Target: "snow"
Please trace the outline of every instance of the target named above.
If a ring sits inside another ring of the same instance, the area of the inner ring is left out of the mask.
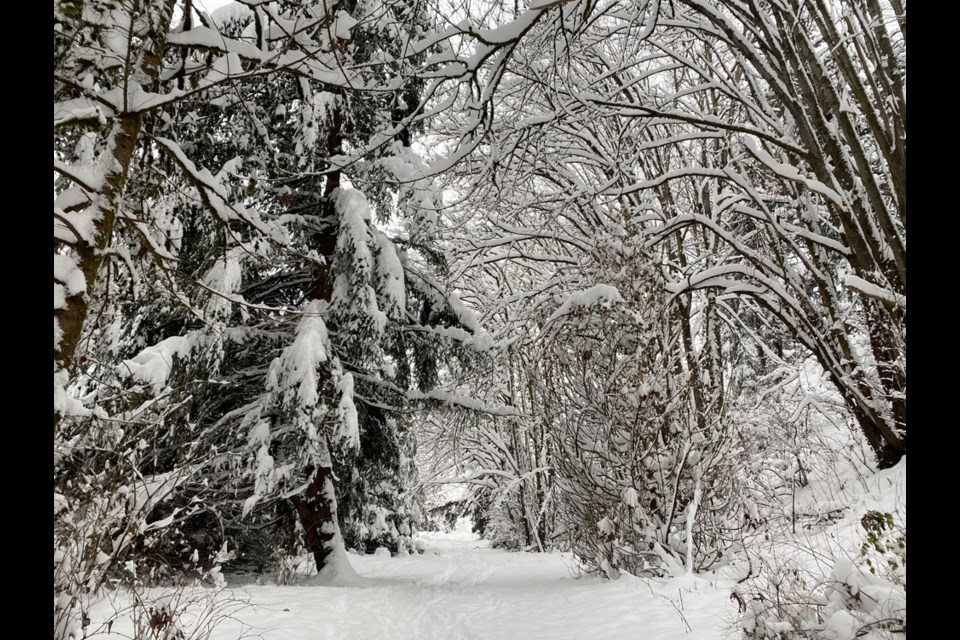
[[[298,563],[300,580],[291,585],[278,585],[269,576],[232,576],[214,588],[147,589],[141,595],[147,603],[168,603],[188,638],[197,624],[215,621],[209,640],[255,637],[279,640],[334,638],[370,640],[396,636],[430,640],[453,638],[484,640],[522,639],[641,638],[645,640],[725,640],[739,637],[738,616],[744,627],[772,635],[796,631],[803,621],[756,616],[756,607],[769,608],[745,591],[741,579],[748,570],[742,556],[712,573],[694,574],[677,565],[670,579],[640,579],[610,567],[610,573],[622,576],[613,582],[579,575],[574,560],[566,553],[520,553],[493,549],[470,532],[470,521],[462,517],[452,533],[420,532],[412,546],[424,553],[391,557],[385,549],[363,556],[336,550],[332,564],[321,574],[310,575],[308,554]],[[809,602],[821,605],[821,629],[839,640],[854,640],[866,625],[905,616],[905,590],[878,575],[865,572],[856,553],[864,534],[860,519],[867,510],[893,513],[897,523],[905,523],[906,458],[890,470],[864,474],[862,467],[833,466],[825,477],[810,476],[810,484],[795,493],[797,510],[820,514],[835,504],[827,496],[836,496],[847,508],[846,516],[819,527],[798,526],[796,533],[768,542],[781,558],[816,582]],[[89,639],[132,637],[128,596],[113,592],[93,607]],[[171,481],[167,476],[156,476],[143,484],[154,497]],[[597,523],[599,531],[613,532],[613,524],[606,518]],[[115,611],[121,611],[107,632],[106,622]],[[867,633],[867,640],[879,640],[888,636]],[[637,497],[625,491],[624,500],[631,504]],[[748,607],[742,615],[736,608],[742,602]],[[805,571],[803,563],[805,553],[810,565]]]
[[[72,257],[60,254],[54,254],[54,280],[62,284],[65,296],[69,297],[86,290],[86,282],[84,274],[77,266]],[[55,292],[55,309],[56,307],[57,297]]]
[[[327,361],[329,346],[329,340],[326,327],[322,317],[325,305],[322,301],[314,300],[306,305],[293,343],[272,363],[267,386],[268,390],[279,392],[284,398],[289,398],[295,389],[303,407],[315,407],[319,399],[317,371],[320,364]]]
[[[53,306],[54,310],[64,309],[67,307],[65,299],[66,297],[65,292],[65,288],[61,285],[57,283],[54,283]]]
[[[243,72],[243,67],[239,56],[234,52],[230,52],[225,55],[218,57],[213,63],[210,70],[205,76],[200,86],[208,84],[212,85],[227,79],[235,75]]]
[[[254,476],[254,492],[244,501],[242,514],[245,518],[263,496],[268,494],[276,488],[278,477],[274,458],[270,455],[269,450],[271,441],[270,426],[268,422],[262,420],[250,429],[249,442],[251,448],[256,448]]]
[[[210,318],[224,318],[228,317],[232,308],[231,300],[240,298],[236,294],[242,282],[242,266],[241,262],[246,252],[245,248],[235,247],[216,260],[213,266],[203,278],[203,284],[212,290],[213,294],[206,305],[205,310]]]
[[[351,31],[359,22],[347,13],[344,11],[340,11],[337,15],[334,28],[335,38],[339,40],[347,40],[351,39]]]
[[[443,403],[451,407],[461,407],[494,415],[507,416],[522,415],[522,413],[513,407],[502,405],[491,405],[472,397],[458,394],[439,389],[433,389],[428,392],[422,392],[414,389],[406,391],[406,396],[413,400],[435,400]]]
[[[597,284],[590,288],[572,293],[567,299],[547,320],[547,324],[579,308],[590,308],[598,305],[606,308],[615,303],[623,301],[622,297],[617,288],[606,284]]]
[[[325,91],[321,91],[314,94],[313,101],[313,106],[316,118],[322,120],[327,118],[336,109],[339,99],[337,94]]]
[[[54,412],[66,416],[87,416],[91,415],[91,411],[84,406],[80,401],[72,396],[67,389],[69,381],[69,374],[63,369],[54,371]],[[59,328],[55,318],[55,344],[57,341],[57,331]]]
[[[387,314],[378,307],[376,292],[369,284],[376,266],[371,249],[374,242],[369,226],[371,222],[371,206],[360,190],[337,188],[334,195],[337,211],[340,217],[340,227],[337,240],[337,256],[348,256],[351,263],[351,270],[339,272],[335,278],[331,304],[335,312],[354,318],[364,316],[372,320],[373,330],[378,334],[382,334],[387,323]]]
[[[214,8],[210,13],[212,19],[215,25],[222,27],[233,22],[244,22],[252,16],[252,11],[247,5],[236,2],[230,2],[227,4]],[[214,4],[208,0],[201,4],[208,6]]]
[[[323,571],[304,581],[304,586],[311,587],[361,587],[369,584],[368,580],[360,576],[354,569],[344,549],[339,531],[334,534],[341,541],[336,546],[331,557]]]
[[[378,159],[377,163],[385,168],[400,182],[411,183],[424,178],[429,173],[429,169],[425,166],[422,160],[412,148],[397,145],[391,155]]]
[[[202,26],[193,28],[188,31],[168,35],[168,44],[223,51],[237,54],[242,57],[258,60],[266,59],[267,55],[255,46],[251,44],[238,41],[226,37],[214,29]]]
[[[456,316],[459,323],[470,331],[475,335],[482,335],[484,331],[479,321],[475,312],[464,304],[457,293],[453,292],[448,296],[447,301],[450,309]]]
[[[901,637],[897,635],[859,632],[879,621],[906,620],[906,562],[895,572],[876,554],[862,549],[866,533],[863,518],[871,511],[891,514],[896,527],[905,532],[906,510],[906,456],[895,467],[874,473],[868,472],[849,461],[834,465],[823,475],[810,473],[808,486],[796,490],[795,494],[784,496],[784,512],[787,518],[794,517],[797,523],[795,531],[754,533],[764,539],[747,540],[754,556],[769,564],[766,581],[782,580],[787,575],[804,575],[804,591],[791,591],[794,587],[786,586],[784,592],[790,602],[801,601],[820,605],[819,614],[804,608],[803,619],[812,621],[819,615],[837,640],[854,640],[861,637],[876,640]],[[779,620],[755,600],[756,592],[746,592],[747,607],[743,622],[746,628],[762,625],[771,630],[776,626],[790,627],[796,616],[788,606]],[[870,573],[864,561],[867,556],[873,556],[878,570],[876,575]],[[843,444],[839,440],[829,446],[841,449]]]
[[[425,332],[460,342],[466,345],[470,345],[478,351],[486,351],[491,349],[497,344],[494,340],[493,336],[485,332],[475,334],[456,327],[431,327],[424,330]]]
[[[398,320],[402,320],[406,305],[406,295],[403,266],[397,253],[396,248],[386,235],[381,232],[377,232],[372,236],[376,246],[377,268],[377,276],[379,287],[382,291],[384,312],[391,318]]]
[[[195,340],[195,333],[187,336],[172,336],[153,346],[147,347],[132,359],[126,360],[117,366],[117,374],[123,377],[129,377],[138,382],[151,385],[155,394],[159,393],[170,375],[175,357],[185,357],[190,351]]]
[[[351,373],[345,372],[337,382],[337,389],[340,394],[340,398],[337,409],[337,414],[339,425],[339,438],[352,450],[359,450],[360,442],[358,414],[354,402],[354,380]]]
[[[393,557],[381,553],[365,556],[348,556],[358,575],[348,586],[315,586],[316,577],[292,586],[265,584],[233,585],[221,591],[210,589],[206,598],[217,597],[216,604],[201,600],[202,590],[192,591],[179,601],[195,601],[195,607],[231,612],[213,629],[210,640],[233,640],[246,634],[271,640],[314,640],[318,638],[373,640],[395,637],[423,640],[579,640],[589,638],[643,638],[647,640],[722,640],[735,613],[727,591],[711,581],[691,576],[660,582],[648,582],[628,575],[612,583],[590,577],[578,578],[568,554],[514,553],[492,549],[469,532],[469,521],[463,519],[452,533],[421,533],[417,541],[425,553]],[[110,635],[96,632],[90,639],[118,638],[129,631],[129,620],[117,620]],[[95,624],[106,617],[110,603],[102,603],[92,612]],[[149,592],[153,597],[169,596],[169,591],[158,589]]]
[[[94,103],[94,101],[88,98],[79,98],[59,103],[55,103],[54,108],[54,127],[61,127],[75,121],[88,120],[95,120],[102,125],[106,125],[106,117],[100,106]]]
[[[751,140],[747,140],[745,143],[748,150],[755,155],[760,162],[777,175],[788,180],[801,183],[811,190],[823,196],[838,206],[844,206],[843,198],[833,189],[819,181],[803,176],[796,167],[778,162],[770,155]]]
[[[93,218],[89,212],[85,213],[77,211],[66,210],[70,207],[88,204],[89,197],[77,188],[66,189],[56,200],[54,207],[54,237],[66,243],[72,244],[80,240],[89,244],[93,244],[93,240],[96,234],[96,230]]]
[[[906,306],[906,296],[894,292],[869,282],[852,274],[847,274],[843,282],[844,286],[860,293],[865,296],[873,298],[900,306]]]

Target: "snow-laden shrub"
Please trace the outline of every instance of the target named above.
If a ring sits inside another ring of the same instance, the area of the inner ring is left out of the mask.
[[[731,595],[740,608],[742,632],[748,640],[851,640],[858,638],[889,640],[906,637],[906,595],[905,460],[891,470],[876,472],[869,467],[869,448],[849,422],[834,392],[807,359],[796,366],[793,375],[783,375],[783,383],[767,387],[765,397],[749,408],[749,417],[740,423],[743,436],[742,497],[749,519],[743,531],[748,573]]]
[[[102,420],[96,417],[64,421],[55,444],[54,535],[54,625],[56,638],[80,637],[91,623],[91,607],[111,592],[131,597],[133,604],[119,607],[110,614],[110,619],[128,619],[142,614],[153,605],[144,591],[155,585],[189,586],[204,583],[222,584],[221,565],[234,557],[225,544],[218,549],[209,546],[215,532],[209,531],[210,536],[199,540],[194,529],[186,526],[194,515],[204,511],[203,502],[186,499],[187,488],[198,481],[204,467],[204,457],[188,447],[181,448],[178,464],[160,468],[163,456],[161,424],[154,413],[151,420],[143,423]],[[137,635],[137,637],[204,637],[184,635]],[[172,610],[163,614],[173,626]],[[162,399],[154,406],[166,406]]]
[[[636,575],[677,574],[716,565],[736,539],[733,533],[741,522],[737,510],[730,508],[734,488],[733,441],[724,408],[722,371],[717,368],[713,352],[722,348],[717,325],[701,320],[691,324],[691,303],[677,304],[668,301],[655,267],[640,261],[628,261],[613,286],[597,287],[572,294],[548,320],[537,382],[541,410],[555,430],[558,442],[555,460],[558,529],[585,568],[616,578],[624,570]],[[706,299],[696,299],[700,316],[711,316]],[[699,329],[707,343],[698,345],[693,339]]]
[[[861,637],[870,640],[892,640],[906,636],[906,585],[891,577],[872,574],[862,559],[839,556],[838,552],[828,553],[809,548],[797,558],[780,560],[771,554],[759,562],[759,575],[735,592],[733,598],[740,605],[741,625],[745,638],[752,640],[853,640]],[[810,565],[812,557],[833,566],[826,576]]]
[[[285,549],[279,546],[275,551],[273,557],[273,580],[278,585],[294,585],[310,577],[315,567],[314,560],[304,546],[301,535],[297,547],[293,550]]]
[[[558,495],[557,517],[564,529],[564,538],[586,568],[615,579],[622,569],[635,575],[679,574],[689,569],[700,570],[716,564],[735,540],[730,532],[738,525],[736,512],[729,510],[733,471],[728,460],[732,446],[721,425],[714,424],[702,431],[682,420],[663,403],[663,396],[641,384],[617,398],[610,390],[600,391],[605,404],[617,405],[591,419],[581,413],[575,428],[566,431],[556,466]],[[584,405],[585,413],[601,407]]]

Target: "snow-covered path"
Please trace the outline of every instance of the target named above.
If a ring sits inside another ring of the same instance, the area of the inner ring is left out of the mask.
[[[574,579],[567,558],[560,554],[511,553],[485,548],[484,544],[463,533],[422,535],[428,550],[422,555],[399,558],[350,556],[353,566],[370,582],[359,587],[281,586],[246,586],[232,591],[251,603],[234,612],[235,619],[219,624],[211,637],[216,640],[236,639],[245,633],[268,640],[378,640],[382,639],[433,640],[566,639],[719,640],[728,636],[733,613],[725,591],[705,580],[689,577],[654,585],[628,576],[611,583],[590,578]]]

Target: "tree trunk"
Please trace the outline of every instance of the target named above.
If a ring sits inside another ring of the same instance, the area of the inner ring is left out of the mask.
[[[332,558],[338,544],[343,544],[337,538],[337,507],[335,495],[333,469],[328,462],[316,468],[308,467],[306,472],[314,475],[303,496],[296,496],[290,499],[296,509],[305,533],[308,546],[314,557],[318,571],[322,571]]]
[[[902,412],[904,422],[898,426],[899,430],[895,432],[885,420],[890,414],[884,411],[877,411],[870,403],[884,402],[875,395],[868,395],[866,400],[849,387],[853,383],[834,372],[830,371],[831,378],[843,397],[847,406],[875,454],[878,468],[883,469],[895,466],[906,453],[905,409],[906,400],[892,402],[894,414]]]
[[[76,292],[66,298],[64,308],[54,310],[54,316],[62,334],[54,350],[55,372],[71,369],[105,254],[105,250],[110,244],[117,215],[119,211],[127,182],[130,163],[137,145],[143,122],[143,111],[119,112],[112,120],[107,138],[107,147],[99,161],[104,177],[98,193],[90,193],[91,201],[84,211],[91,219],[94,231],[92,242],[88,243],[79,237],[72,248],[73,260],[85,278],[85,290]],[[147,88],[155,90],[165,43],[165,36],[169,31],[176,0],[163,0],[158,6],[158,14],[149,20],[156,25],[133,64],[136,68],[127,70],[126,76],[138,76],[146,79]],[[58,431],[61,415],[55,408],[54,413],[54,432]],[[63,243],[55,242],[55,251],[62,247]],[[137,21],[138,16],[131,16],[131,24]]]
[[[308,476],[312,473],[313,477],[304,495],[291,498],[306,534],[306,542],[315,559],[318,573],[322,573],[330,565],[338,546],[343,547],[343,540],[340,534],[333,469],[328,445],[323,437],[324,448],[318,468],[307,467],[306,472]],[[318,216],[324,230],[313,235],[313,246],[325,262],[317,268],[313,299],[330,302],[332,296],[334,276],[332,269],[338,234],[337,214],[332,199],[333,192],[340,187],[340,170],[326,174]],[[342,115],[339,106],[331,115],[331,129],[328,136],[326,150],[328,157],[339,154],[342,140]]]

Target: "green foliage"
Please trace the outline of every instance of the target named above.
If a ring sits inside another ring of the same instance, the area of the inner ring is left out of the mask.
[[[57,10],[62,14],[70,18],[78,18],[82,12],[83,6],[83,0],[59,0],[57,3]]]
[[[885,570],[894,576],[905,575],[906,555],[906,532],[904,528],[897,527],[894,523],[893,513],[870,510],[861,518],[861,525],[867,532],[863,543],[860,548],[860,555],[864,560],[871,574],[877,575],[879,570]],[[906,588],[905,578],[901,583]]]

